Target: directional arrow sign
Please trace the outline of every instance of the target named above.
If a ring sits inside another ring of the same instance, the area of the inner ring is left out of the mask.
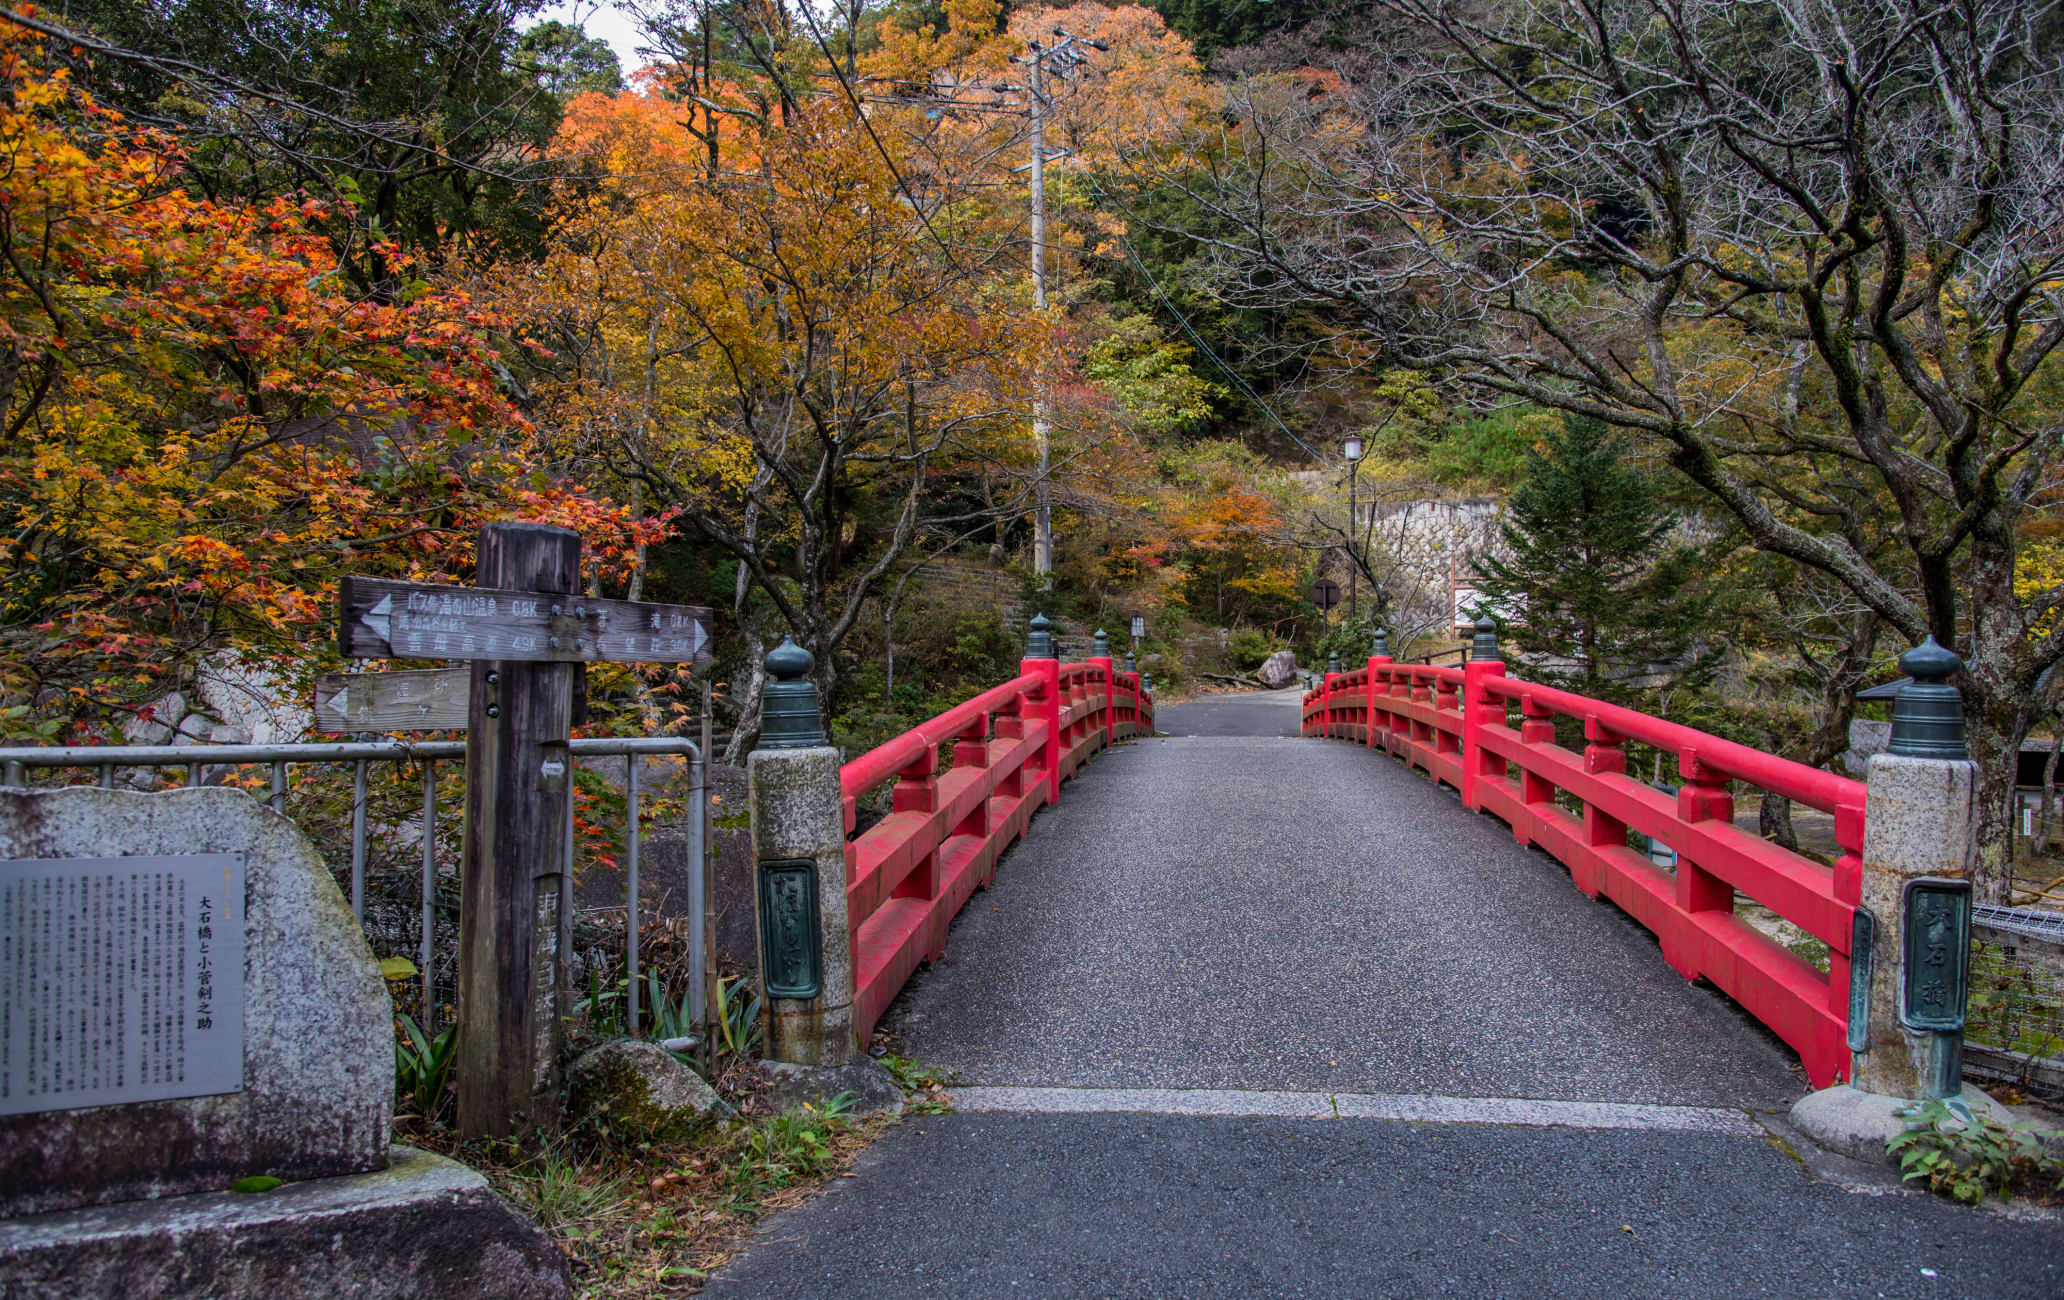
[[[677,606],[521,591],[346,578],[339,589],[339,648],[344,657],[537,662],[705,662],[710,658],[711,616],[708,607]]]
[[[346,674],[326,674],[319,679],[314,697],[316,730],[328,733],[443,730],[464,730],[468,725],[470,669],[461,667]]]
[[[384,643],[390,639],[391,611],[392,597],[384,594],[372,608],[360,616],[360,620],[373,637]]]

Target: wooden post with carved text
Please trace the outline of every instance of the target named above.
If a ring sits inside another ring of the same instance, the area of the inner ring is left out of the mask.
[[[706,662],[709,657],[709,609],[577,595],[581,542],[572,530],[531,523],[494,523],[482,528],[477,550],[476,584],[470,588],[377,578],[345,577],[339,588],[338,650],[347,659],[470,660],[464,719],[457,718],[447,670],[328,676],[317,691],[317,715],[329,726],[464,727],[468,734],[455,1074],[460,1132],[467,1138],[553,1130],[558,1126],[559,1052],[567,990],[561,961],[571,769],[569,739],[580,673],[589,662]]]
[[[574,664],[482,659],[471,664],[458,987],[458,1039],[455,1064],[458,1130],[466,1138],[554,1131],[559,1123],[561,1019],[558,951],[563,839],[560,812],[571,771],[567,748]],[[479,535],[476,586],[542,593],[541,605],[551,605],[553,595],[570,599],[579,579],[580,539],[569,529],[529,523],[490,523]]]

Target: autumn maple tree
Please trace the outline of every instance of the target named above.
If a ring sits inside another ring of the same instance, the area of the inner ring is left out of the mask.
[[[498,391],[495,321],[464,293],[411,280],[397,297],[355,293],[317,226],[326,211],[314,202],[215,203],[182,189],[179,144],[99,106],[47,63],[34,33],[0,24],[0,500],[0,691],[11,730],[49,740],[80,724],[118,720],[187,675],[200,657],[229,647],[280,662],[320,655],[334,581],[345,572],[441,577],[465,568],[472,531],[482,519],[512,512],[578,518],[615,545],[638,532],[581,492],[533,482],[525,475],[526,425]],[[404,250],[386,249],[391,265],[407,266]]]

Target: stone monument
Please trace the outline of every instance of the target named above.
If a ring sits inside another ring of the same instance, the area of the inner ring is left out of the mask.
[[[200,788],[152,794],[85,788],[0,791],[0,1294],[15,1298],[97,1295],[137,1297],[565,1297],[565,1262],[546,1234],[498,1200],[480,1175],[444,1158],[390,1144],[395,1048],[389,1000],[363,935],[320,858],[295,825],[238,790]]]

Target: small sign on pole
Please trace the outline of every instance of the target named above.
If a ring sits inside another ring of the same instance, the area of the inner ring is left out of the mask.
[[[1130,634],[1135,644],[1145,636],[1146,622],[1142,615],[1134,614],[1130,620]]]
[[[1340,603],[1341,590],[1339,584],[1331,579],[1322,577],[1315,582],[1311,589],[1311,601],[1323,612],[1328,612]]]

